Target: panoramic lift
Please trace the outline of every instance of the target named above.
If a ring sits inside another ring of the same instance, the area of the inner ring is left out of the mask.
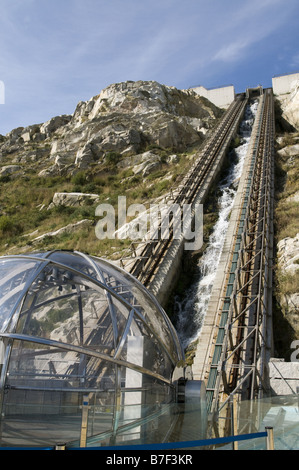
[[[204,438],[206,418],[204,385],[200,381],[186,380],[183,366],[184,354],[175,330],[165,312],[142,284],[131,275],[109,262],[77,252],[51,251],[52,252],[0,257],[0,317],[1,321],[0,348],[1,378],[0,382],[1,402],[1,447],[48,446],[64,442],[67,448],[124,444],[148,444]]]

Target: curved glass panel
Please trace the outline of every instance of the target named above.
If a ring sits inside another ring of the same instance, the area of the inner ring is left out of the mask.
[[[87,275],[96,279],[98,279],[98,275],[95,269],[92,264],[88,261],[89,257],[83,256],[74,252],[65,252],[55,251],[49,253],[46,257],[52,261],[55,261],[71,268],[77,271]]]
[[[176,362],[180,360],[181,352],[181,348],[172,324],[166,314],[157,302],[148,292],[140,282],[136,280],[129,274],[119,268],[109,265],[106,261],[99,260],[94,257],[91,258],[97,263],[101,263],[101,269],[105,278],[105,282],[110,286],[124,298],[126,298],[132,305],[136,306],[138,311],[143,314],[147,324],[152,328],[158,338],[163,341],[164,347],[168,350],[171,357],[176,357]]]
[[[34,281],[26,296],[17,328],[17,333],[49,339],[75,345],[88,346],[94,349],[98,346],[101,351],[110,352],[114,347],[113,334],[111,338],[112,322],[109,307],[105,291],[90,281],[66,269],[62,269],[53,264],[49,263]]]
[[[33,261],[29,261],[25,259],[14,259],[4,258],[0,260],[0,331],[4,332],[12,315],[14,314],[14,310],[17,303],[24,293],[24,289],[26,288],[26,284],[40,263]]]
[[[141,284],[130,275],[106,261],[77,252],[54,251],[0,258],[0,327],[1,409],[1,446],[44,445],[60,442],[77,442],[81,434],[83,402],[89,401],[88,424],[88,438],[102,442],[127,439],[140,437],[142,420],[149,421],[159,413],[160,405],[166,406],[176,401],[176,388],[171,382],[174,368],[183,355],[176,333],[165,312]]]

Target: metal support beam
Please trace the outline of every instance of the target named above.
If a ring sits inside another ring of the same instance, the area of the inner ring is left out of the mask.
[[[272,94],[268,89],[261,98],[262,102],[260,118],[258,122],[257,143],[253,148],[251,178],[247,179],[249,188],[243,198],[243,209],[240,213],[245,215],[238,253],[237,267],[234,273],[234,280],[227,319],[227,334],[224,339],[217,370],[221,371],[215,380],[213,401],[211,407],[213,415],[229,402],[231,396],[237,392],[247,399],[252,399],[261,394],[268,388],[264,380],[265,356],[265,350],[268,344],[267,337],[267,323],[271,317],[268,312],[272,278],[271,270],[272,264],[273,224],[273,203],[274,115]]]

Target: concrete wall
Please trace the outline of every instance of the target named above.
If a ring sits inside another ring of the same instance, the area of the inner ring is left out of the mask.
[[[285,75],[274,77],[272,79],[272,86],[274,95],[279,95],[289,93],[291,90],[292,83],[297,80],[299,80],[299,72],[297,73],[296,73]]]
[[[272,395],[294,395],[298,394],[297,389],[299,386],[299,362],[286,362],[282,359],[271,358],[271,359],[268,365],[269,367],[269,374],[270,384]]]
[[[211,102],[217,106],[221,108],[226,108],[234,101],[235,97],[235,90],[233,85],[229,85],[231,86],[227,86],[219,88],[206,89],[205,87],[201,86],[195,87],[191,89],[197,93],[197,94],[206,98]]]

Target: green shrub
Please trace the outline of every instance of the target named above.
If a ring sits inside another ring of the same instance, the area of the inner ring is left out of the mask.
[[[11,217],[5,215],[0,217],[0,230],[3,234],[12,235],[16,235],[22,232],[22,229],[20,224]]]
[[[1,176],[0,179],[0,183],[5,183],[10,182],[11,178],[10,175],[3,175],[5,176]]]
[[[105,159],[108,164],[112,164],[114,165],[118,163],[121,157],[121,155],[120,153],[111,151],[106,154]]]
[[[81,186],[85,184],[86,184],[86,176],[85,172],[82,171],[77,173],[72,177],[71,182],[75,185]]]

